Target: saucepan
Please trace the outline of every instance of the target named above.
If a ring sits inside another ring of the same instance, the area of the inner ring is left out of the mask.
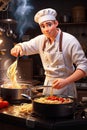
[[[10,102],[18,100],[23,100],[24,99],[23,96],[20,95],[23,93],[24,93],[28,95],[31,95],[32,89],[30,88],[34,87],[30,84],[24,83],[20,83],[21,88],[14,88],[13,89],[12,84],[8,83],[4,84],[2,84],[0,85],[1,93],[1,97],[4,99],[9,101]]]
[[[43,95],[39,95],[31,97],[25,94],[22,94],[23,97],[26,97],[30,100],[32,100],[33,110],[33,112],[37,115],[41,117],[50,118],[56,118],[65,117],[69,117],[73,115],[75,110],[75,100],[71,97],[66,96],[62,95],[57,96],[55,97],[60,97],[68,99],[72,100],[70,101],[72,102],[65,103],[61,103],[57,104],[53,103],[52,104],[48,102],[49,103],[43,103],[43,99],[42,102],[40,102],[36,99],[44,98],[42,97],[47,98],[47,96]]]

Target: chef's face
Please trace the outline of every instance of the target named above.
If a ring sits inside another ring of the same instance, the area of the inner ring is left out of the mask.
[[[46,21],[40,24],[40,26],[42,33],[48,37],[49,38],[54,37],[56,33],[57,29],[56,29],[58,25],[58,23],[55,19],[55,21]]]

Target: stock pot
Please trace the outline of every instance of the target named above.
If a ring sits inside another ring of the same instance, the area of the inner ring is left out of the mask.
[[[21,97],[21,94],[24,93],[29,95],[31,92],[30,88],[31,90],[31,85],[30,84],[22,83],[23,84],[20,83],[21,88],[13,88],[9,87],[12,85],[8,83],[9,84],[2,84],[0,88],[1,90],[1,97],[5,100],[11,101],[11,102],[15,100],[20,100],[24,99],[22,95]]]

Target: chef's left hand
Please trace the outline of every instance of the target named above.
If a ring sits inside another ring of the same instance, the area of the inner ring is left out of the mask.
[[[62,78],[57,78],[57,79],[53,81],[52,87],[56,89],[60,89],[66,86],[66,80]]]

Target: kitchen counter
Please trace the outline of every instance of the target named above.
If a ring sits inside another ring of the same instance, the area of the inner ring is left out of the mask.
[[[49,130],[47,129],[51,130],[49,129],[54,130],[58,130],[59,128],[63,130],[63,129],[65,130],[67,128],[79,128],[80,130],[82,129],[86,130],[84,129],[87,129],[87,118],[84,118],[84,114],[83,117],[79,116],[78,115],[75,119],[75,115],[72,117],[59,119],[51,120],[46,119],[38,118],[34,116],[32,116],[31,111],[29,114],[23,115],[19,115],[14,113],[13,111],[14,107],[17,107],[13,105],[11,105],[7,108],[4,108],[0,110],[0,128],[4,129],[5,130],[9,129],[16,130],[20,130],[18,129],[25,130],[29,130],[33,129],[33,130],[37,128],[39,130],[40,128],[40,130],[42,129]]]
[[[21,130],[25,130],[27,128],[26,123],[26,117],[21,117],[14,114],[13,111],[14,106],[12,105],[6,108],[1,109],[0,112],[0,128],[4,129],[5,130],[10,129],[15,130],[19,130],[17,129],[21,128]]]

